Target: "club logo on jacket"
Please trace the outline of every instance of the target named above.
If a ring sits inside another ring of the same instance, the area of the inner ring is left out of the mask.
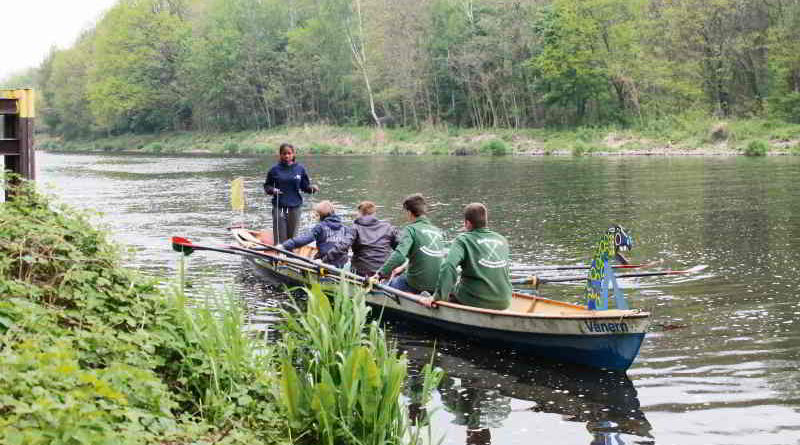
[[[447,252],[442,245],[442,240],[443,236],[442,233],[434,230],[427,229],[423,229],[419,231],[427,236],[428,239],[427,244],[420,248],[423,253],[430,256],[441,258],[445,256]]]
[[[507,259],[503,258],[502,251],[498,253],[498,249],[505,244],[502,240],[494,238],[487,238],[485,239],[481,239],[477,241],[478,244],[484,246],[486,250],[486,256],[478,260],[478,263],[483,266],[489,268],[503,268],[507,266]]]

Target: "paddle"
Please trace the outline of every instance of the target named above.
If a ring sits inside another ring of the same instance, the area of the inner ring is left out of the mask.
[[[240,248],[233,246],[218,247],[198,245],[193,243],[186,238],[173,236],[171,240],[173,250],[188,255],[192,253],[196,250],[214,251],[224,253],[236,254],[255,257],[263,259],[270,257],[262,253],[258,253],[257,251],[239,250]]]
[[[520,272],[533,271],[568,270],[587,270],[591,267],[588,265],[573,265],[565,266],[555,265],[551,266],[545,265],[537,265],[533,266],[518,266],[510,268],[512,272],[516,271]],[[652,262],[640,264],[621,264],[611,266],[615,269],[626,269],[647,268],[662,263],[661,260]]]
[[[265,243],[252,237],[246,240],[247,241],[261,246],[267,250],[271,250],[282,254],[288,257],[297,259],[302,261],[309,262],[319,267],[319,264],[312,261],[307,257],[297,254],[285,249],[279,248],[273,245]],[[331,268],[327,267],[329,269]]]
[[[588,279],[586,276],[574,277],[546,278],[539,278],[535,276],[532,276],[520,279],[512,279],[511,281],[512,285],[521,285],[528,284],[536,286],[541,284],[561,282],[584,281]],[[626,274],[617,275],[616,278],[628,278],[653,276],[676,275],[686,274],[698,272],[704,270],[708,265],[699,265],[689,269],[683,270],[673,270],[653,272],[649,272]]]
[[[174,236],[171,239],[173,250],[189,255],[195,250],[204,250],[255,257],[262,259],[273,259],[293,264],[311,265],[320,271],[323,269],[333,273],[332,277],[339,275],[354,281],[363,286],[366,286],[370,284],[368,279],[359,275],[325,264],[321,264],[307,258],[276,247],[264,244],[263,246],[273,250],[301,260],[302,261],[296,261],[274,258],[254,250],[233,246],[218,247],[198,245],[193,243],[186,238]],[[429,301],[427,298],[406,292],[378,283],[371,283],[373,287],[389,294],[407,299],[424,306],[429,307]]]
[[[242,177],[238,177],[231,182],[231,207],[233,212],[239,212],[241,222],[237,225],[231,225],[234,227],[244,227],[244,221],[245,198],[244,187],[244,180]]]

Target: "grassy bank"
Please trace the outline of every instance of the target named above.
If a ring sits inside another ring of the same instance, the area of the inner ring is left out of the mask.
[[[244,443],[413,443],[415,437],[397,395],[405,379],[405,361],[387,343],[376,323],[368,324],[363,299],[344,299],[332,306],[323,295],[313,294],[307,312],[286,313],[289,320],[284,338],[271,346],[242,333],[242,312],[230,297],[220,298],[213,308],[188,308],[180,286],[172,291],[161,290],[156,283],[120,266],[118,253],[102,232],[91,227],[86,218],[27,189],[12,202],[0,203],[0,408],[0,443],[50,444],[117,443],[121,444]],[[328,331],[337,353],[320,365],[312,336]],[[382,413],[379,420],[373,419],[375,411]],[[432,383],[438,374],[429,372]]]
[[[800,154],[800,125],[773,120],[756,119],[721,121],[698,114],[687,114],[631,128],[603,127],[585,127],[565,129],[471,129],[430,127],[418,131],[399,128],[378,129],[369,127],[304,126],[232,133],[211,133],[191,132],[138,135],[131,134],[82,140],[67,140],[45,136],[38,138],[38,147],[42,149],[72,151],[116,151],[166,153],[274,154],[279,143],[287,141],[313,154],[468,155],[558,155],[649,154],[698,155],[722,154],[733,155]]]

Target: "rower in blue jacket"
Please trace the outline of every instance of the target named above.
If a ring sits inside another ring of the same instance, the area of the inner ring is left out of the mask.
[[[348,260],[347,249],[342,252],[336,249],[337,244],[342,244],[349,235],[350,228],[343,225],[331,202],[326,200],[315,205],[314,209],[320,220],[309,232],[288,240],[276,247],[291,250],[315,242],[318,251],[314,259],[319,259],[323,262],[338,267],[343,267]]]

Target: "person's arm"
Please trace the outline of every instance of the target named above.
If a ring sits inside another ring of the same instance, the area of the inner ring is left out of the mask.
[[[394,277],[402,274],[407,269],[409,262],[406,258],[406,261],[401,265],[393,269],[391,272],[390,278],[394,278]]]
[[[274,169],[272,167],[268,172],[263,187],[266,194],[271,195],[275,194],[276,177],[274,173]]]
[[[464,249],[461,243],[457,237],[451,244],[447,257],[440,267],[437,288],[434,297],[434,301],[447,300],[454,289],[458,278],[457,268],[464,259]]]
[[[304,166],[301,173],[300,189],[306,193],[315,193],[319,191],[319,187],[311,184],[310,179]]]
[[[390,246],[394,249],[398,246],[399,242],[399,229],[393,226],[391,227],[390,238]]]
[[[321,232],[322,230],[320,224],[316,224],[310,232],[306,233],[285,241],[282,245],[285,250],[290,250],[307,245],[314,241]]]
[[[405,261],[413,245],[414,241],[413,237],[411,233],[411,228],[407,227],[403,229],[400,241],[395,249],[377,273],[380,277],[387,277],[391,274],[392,270],[398,266],[402,265]]]

